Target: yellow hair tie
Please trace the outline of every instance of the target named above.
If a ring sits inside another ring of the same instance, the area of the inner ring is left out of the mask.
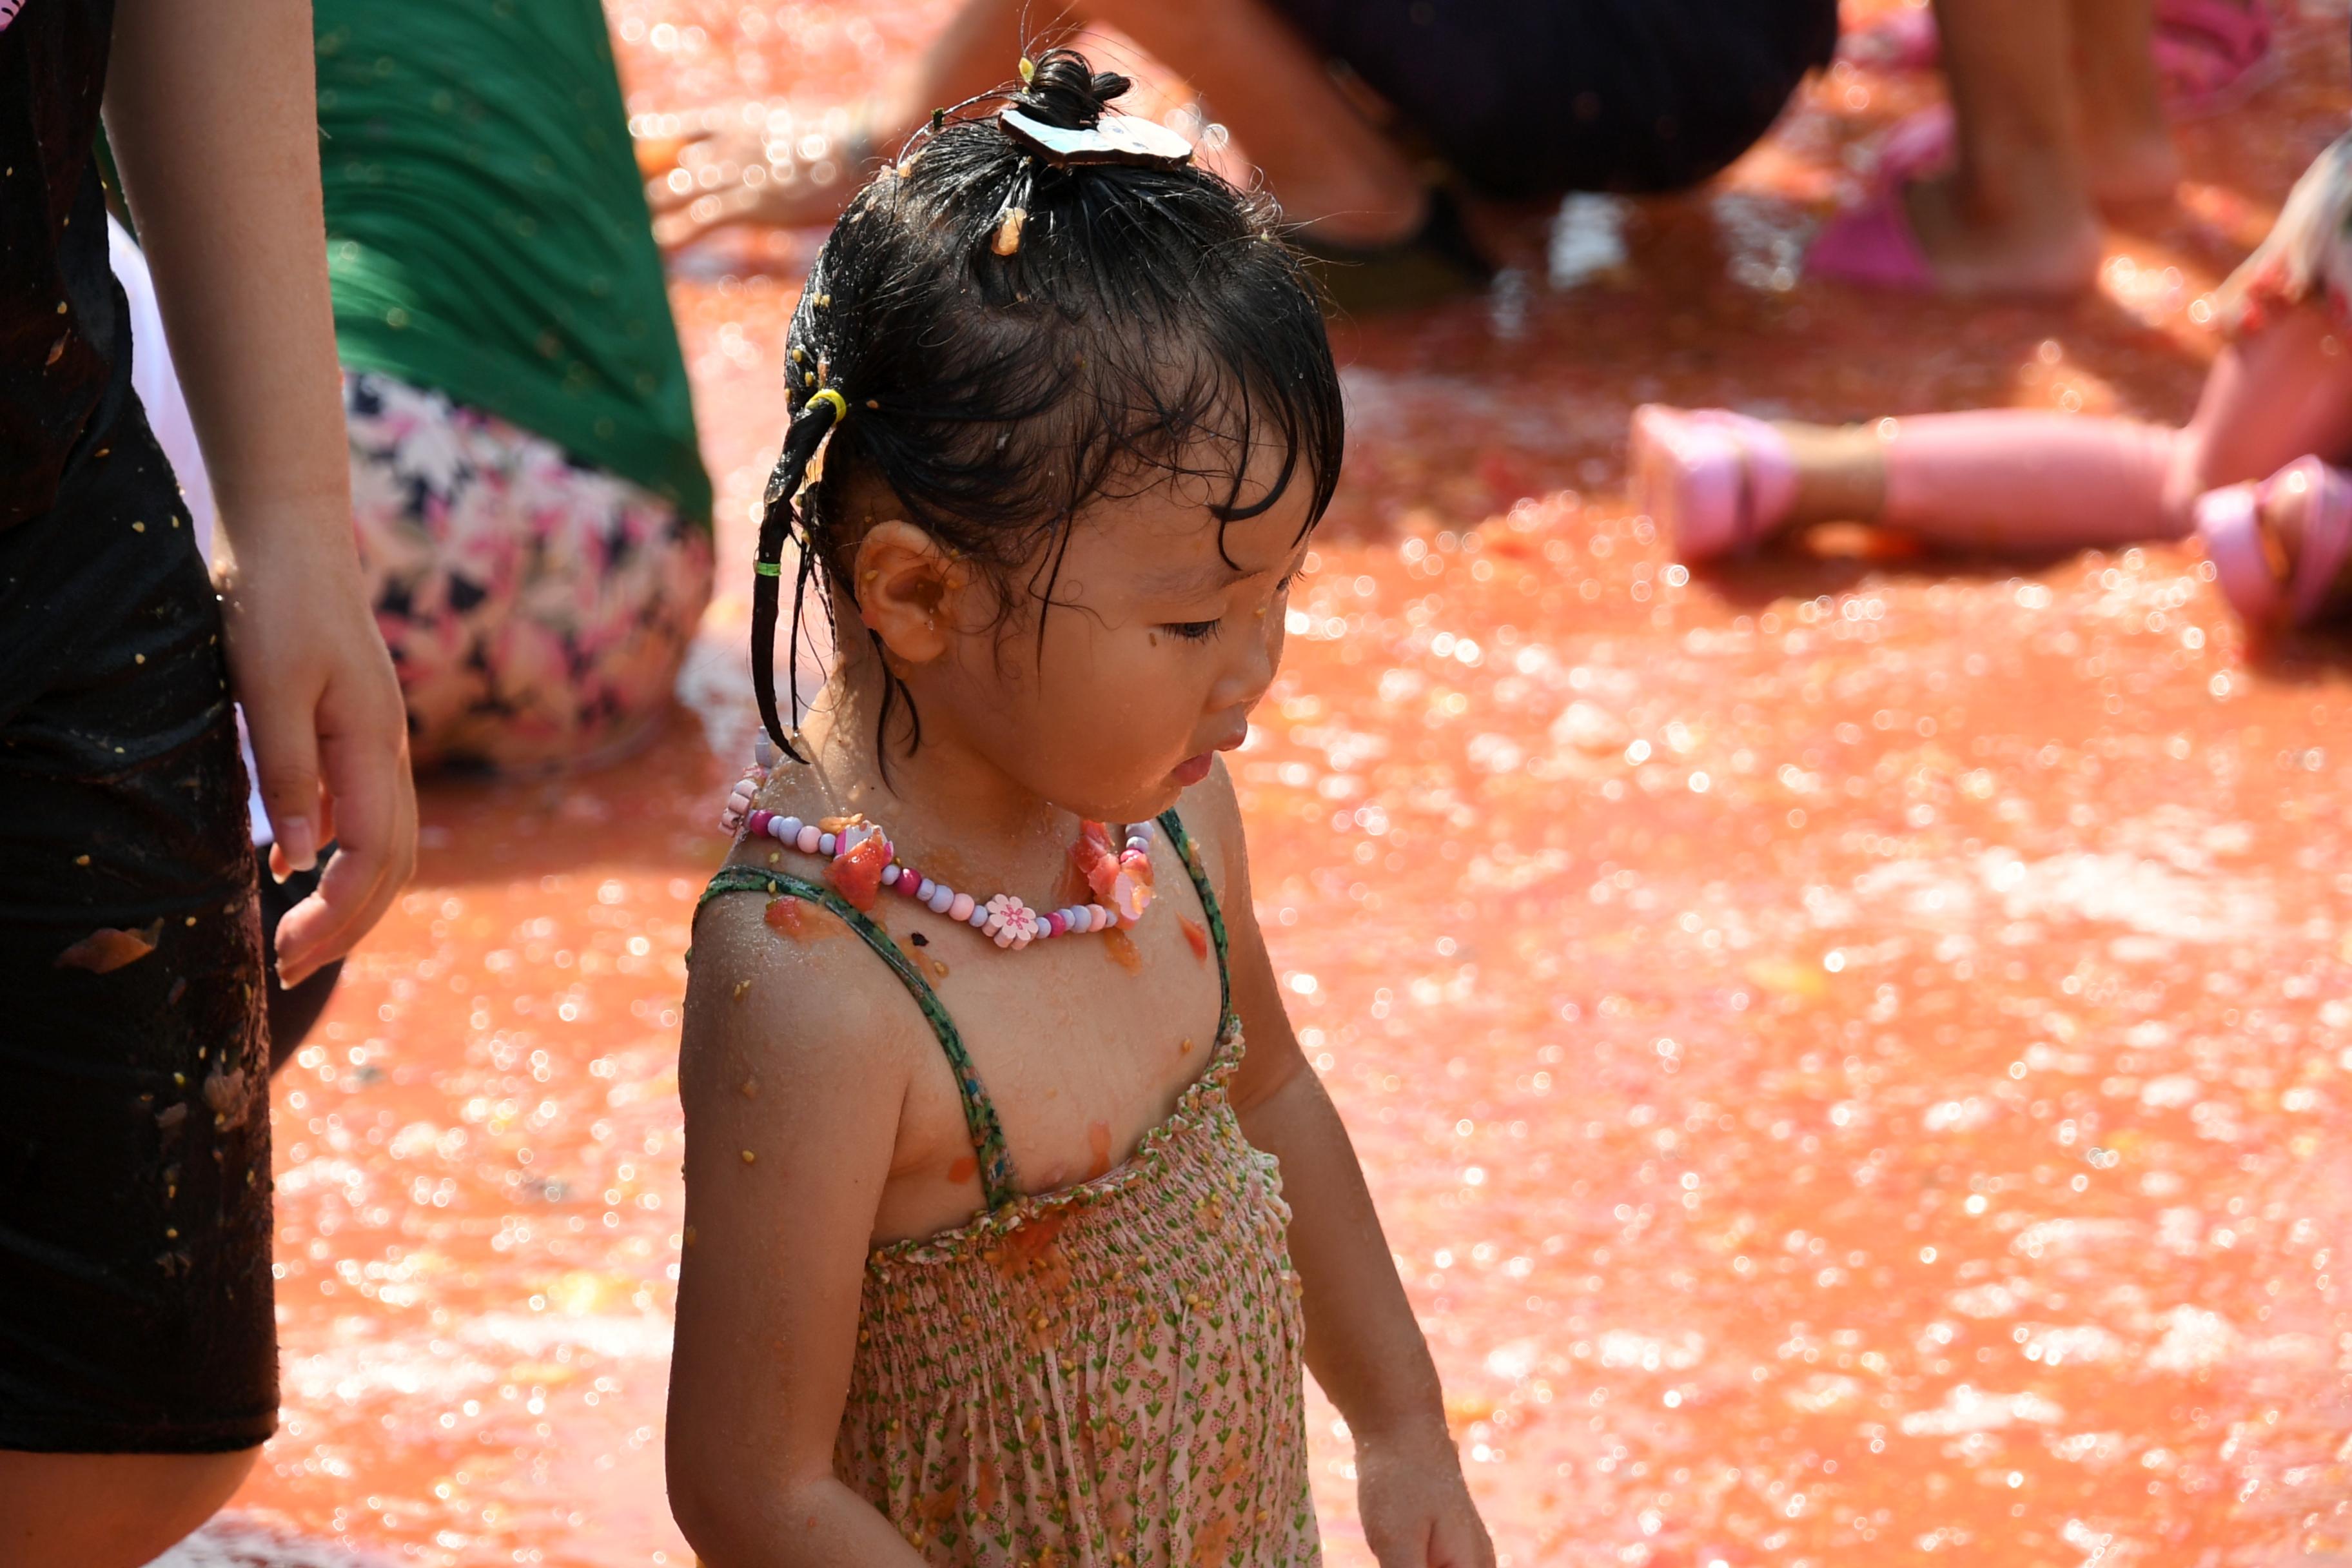
[[[821,404],[829,403],[834,410],[833,423],[837,425],[847,417],[848,406],[845,396],[836,388],[825,387],[813,394],[804,406],[810,410]]]

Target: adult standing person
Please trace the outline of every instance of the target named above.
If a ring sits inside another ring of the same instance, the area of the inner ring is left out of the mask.
[[[194,1527],[232,1492],[275,1424],[277,1400],[261,944],[230,685],[246,708],[282,874],[340,842],[319,889],[279,925],[280,977],[294,983],[346,951],[381,914],[410,869],[415,826],[395,683],[366,612],[353,552],[320,233],[307,7],[300,0],[23,0],[0,5],[0,956],[10,1021],[0,1036],[0,1559],[14,1568],[135,1568]],[[101,99],[213,480],[226,552],[208,579],[174,486],[131,387],[131,346],[92,152]]]
[[[1305,248],[1336,262],[1331,283],[1367,302],[1483,277],[1486,263],[1455,206],[1454,193],[1501,203],[1555,198],[1569,191],[1664,192],[1699,184],[1760,139],[1808,70],[1829,63],[1838,37],[1836,0],[1202,0],[1176,6],[1150,0],[1077,0],[1052,20],[1117,27],[1200,91],[1262,168]],[[970,0],[909,73],[861,110],[860,129],[813,163],[766,139],[757,125],[686,149],[686,180],[656,185],[667,240],[679,244],[726,223],[827,223],[877,153],[895,148],[932,110],[992,88],[1028,9],[1021,0]]]
[[[633,152],[604,14],[595,0],[316,0],[316,44],[329,268],[342,368],[356,523],[372,604],[401,678],[417,762],[529,770],[593,763],[625,751],[650,734],[663,715],[711,584],[710,487],[700,461],[688,388]]]

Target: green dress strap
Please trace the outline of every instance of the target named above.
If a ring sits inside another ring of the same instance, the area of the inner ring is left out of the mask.
[[[887,932],[834,889],[794,876],[750,866],[735,865],[720,868],[701,896],[697,908],[726,893],[760,892],[816,903],[836,916],[880,956],[904,984],[932,1028],[956,1078],[986,1204],[993,1211],[1020,1197],[1002,1126],[954,1023],[930,985]],[[1212,913],[1212,926],[1218,931],[1222,953],[1222,929]]]
[[[1229,941],[1226,927],[1213,887],[1201,862],[1198,849],[1185,830],[1177,812],[1171,809],[1157,818],[1159,826],[1178,854],[1195,888],[1216,952],[1221,987],[1220,1032],[1229,1028],[1234,1020],[1228,957]]]

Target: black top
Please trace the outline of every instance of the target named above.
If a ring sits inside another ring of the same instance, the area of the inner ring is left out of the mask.
[[[111,274],[100,180],[94,152],[113,19],[113,0],[0,0],[0,529],[49,510],[64,479],[100,440],[131,395],[128,310]]]

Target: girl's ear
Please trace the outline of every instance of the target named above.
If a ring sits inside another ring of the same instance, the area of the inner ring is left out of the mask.
[[[861,538],[853,565],[856,598],[861,621],[879,637],[891,657],[908,665],[924,665],[943,656],[956,624],[955,613],[968,579],[966,570],[934,536],[901,520],[876,523]]]

